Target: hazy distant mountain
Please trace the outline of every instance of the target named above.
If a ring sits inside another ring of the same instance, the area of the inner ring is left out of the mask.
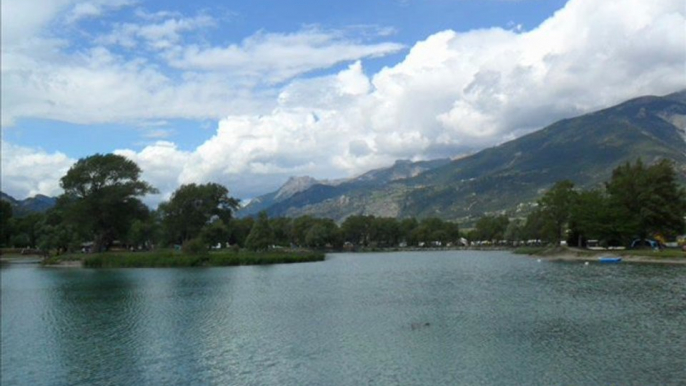
[[[406,160],[400,160],[390,167],[373,170],[351,179],[330,181],[322,181],[309,177],[292,177],[278,190],[253,199],[248,205],[238,211],[237,215],[241,217],[250,216],[267,209],[271,212],[288,210],[293,203],[293,197],[297,195],[300,199],[320,201],[326,198],[352,191],[363,190],[363,191],[384,185],[391,182],[414,177],[425,171],[445,165],[451,161],[447,159],[440,159],[438,160],[413,162]],[[307,191],[308,195],[300,196],[299,193]],[[288,202],[287,206],[281,206],[282,202]],[[282,215],[286,214],[278,212]]]
[[[357,178],[335,186],[315,184],[267,207],[270,216],[296,216],[307,214],[340,220],[352,214],[367,214],[397,217],[415,216],[420,217],[436,216],[449,219],[462,219],[487,213],[507,210],[514,213],[525,208],[556,181],[568,178],[583,187],[596,186],[609,179],[612,170],[620,164],[640,158],[649,163],[664,158],[673,160],[678,166],[682,180],[686,181],[686,91],[662,97],[648,96],[633,99],[616,106],[578,117],[559,121],[541,130],[503,144],[451,162],[444,160],[423,171],[411,168],[412,163],[399,162],[391,168],[367,173]],[[415,170],[404,178],[394,178],[393,170]]]
[[[44,212],[55,206],[56,198],[39,194],[33,197],[30,197],[23,200],[18,200],[3,192],[0,192],[0,199],[8,202],[12,205],[13,216],[22,216],[31,213],[40,212]]]
[[[245,217],[257,214],[261,211],[265,210],[279,202],[287,199],[298,193],[303,191],[320,182],[319,181],[309,176],[304,176],[300,177],[292,177],[278,190],[258,197],[251,200],[249,204],[242,208],[237,213],[238,217]]]

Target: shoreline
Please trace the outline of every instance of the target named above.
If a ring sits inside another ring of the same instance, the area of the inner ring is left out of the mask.
[[[584,250],[566,249],[564,250],[542,250],[537,253],[525,254],[530,258],[535,258],[547,261],[572,262],[592,262],[599,263],[599,258],[603,257],[622,258],[621,263],[652,264],[681,265],[686,265],[686,254],[684,258],[672,257],[659,257],[621,253],[621,251],[592,251]]]
[[[514,255],[521,255],[528,258],[535,258],[543,261],[560,262],[590,262],[599,263],[599,257],[620,257],[623,263],[675,265],[686,265],[686,253],[683,258],[676,257],[659,257],[621,253],[623,251],[594,251],[570,248],[545,248],[527,253],[517,253],[515,248],[491,247],[479,247],[475,248],[465,247],[449,247],[447,248],[424,248],[391,249],[370,251],[331,251],[324,253],[356,253],[413,252],[452,251],[509,251]],[[54,264],[41,264],[43,260],[38,256],[2,256],[0,260],[3,264],[36,264],[48,268],[84,268],[84,260],[78,259],[62,260]]]

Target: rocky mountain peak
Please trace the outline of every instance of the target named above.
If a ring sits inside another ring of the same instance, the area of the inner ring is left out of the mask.
[[[296,194],[305,190],[318,183],[319,181],[309,176],[303,176],[295,177],[295,176],[289,178],[285,184],[277,191],[275,198],[277,200],[282,200],[291,197]]]

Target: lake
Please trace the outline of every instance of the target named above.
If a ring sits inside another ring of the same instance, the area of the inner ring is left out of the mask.
[[[1,385],[423,385],[575,385],[684,385],[686,381],[686,266],[624,264],[612,265],[548,262],[502,252],[447,251],[365,254],[329,254],[325,262],[272,266],[178,269],[131,269],[103,270],[44,268],[33,265],[12,265],[1,268]]]

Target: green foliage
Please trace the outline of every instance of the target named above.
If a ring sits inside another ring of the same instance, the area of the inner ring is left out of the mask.
[[[224,224],[228,224],[232,216],[232,211],[237,209],[239,201],[228,195],[229,191],[225,187],[215,183],[200,184],[192,184],[182,185],[172,195],[170,201],[160,204],[159,210],[162,214],[165,229],[172,242],[179,243],[199,236],[204,226],[214,218],[222,220]]]
[[[211,254],[209,258],[209,265],[216,266],[258,265],[277,264],[302,263],[309,262],[323,261],[325,257],[324,253],[312,252],[252,252],[242,251],[238,253],[225,253]]]
[[[506,228],[503,236],[504,240],[513,241],[518,241],[524,239],[524,221],[521,219],[512,219],[508,224]]]
[[[191,267],[206,266],[209,258],[207,254],[195,255],[184,255],[176,254],[170,251],[159,251],[157,252],[144,252],[113,254],[114,253],[101,253],[87,256],[83,260],[83,266],[86,268],[133,268],[156,267]]]
[[[339,246],[339,230],[333,220],[327,219],[317,219],[307,232],[305,238],[305,246],[312,248],[323,248],[329,246]]]
[[[185,267],[218,266],[259,265],[274,264],[299,263],[321,261],[325,259],[324,253],[308,252],[249,252],[245,251],[235,252],[227,252],[196,255],[179,254],[168,250],[163,251],[126,253],[103,253],[86,256],[83,260],[83,266],[87,268],[132,268],[155,267]]]
[[[270,226],[273,232],[274,241],[274,245],[284,246],[288,246],[291,244],[292,224],[291,219],[283,217],[278,218],[274,218],[270,219]]]
[[[557,243],[561,240],[566,239],[565,234],[566,227],[570,218],[571,210],[576,203],[577,197],[577,193],[574,189],[574,183],[568,180],[556,182],[553,187],[545,193],[543,197],[539,200],[539,206],[545,222],[544,227],[551,232],[552,240]]]
[[[368,246],[371,239],[371,229],[374,216],[355,215],[347,217],[341,226],[341,232],[344,239],[354,244],[355,245]]]
[[[542,252],[546,251],[550,248],[544,247],[521,247],[517,248],[512,251],[514,254],[533,255],[542,255]]]
[[[5,237],[8,237],[8,244],[14,247],[27,248],[37,248],[41,228],[46,220],[46,215],[42,213],[31,213],[22,217],[10,218],[8,222],[8,228],[11,232]]]
[[[507,216],[503,215],[498,216],[483,216],[475,223],[475,228],[470,235],[471,240],[492,241],[496,241],[505,239],[505,234],[509,224],[509,220]]]
[[[9,238],[12,233],[11,224],[11,219],[13,215],[12,208],[10,203],[4,200],[0,200],[0,246],[5,247],[9,245]]]
[[[147,216],[148,209],[136,198],[151,193],[157,193],[156,189],[140,179],[141,170],[135,163],[122,156],[111,154],[103,155],[98,154],[78,160],[60,181],[61,185],[65,192],[61,202],[62,210],[66,211],[65,219],[72,223],[85,228],[93,235],[96,250],[105,249],[114,239],[125,236],[133,220]]]
[[[411,236],[414,229],[418,227],[419,223],[416,218],[407,218],[400,220],[398,226],[400,234],[400,239],[408,243],[412,243]]]
[[[616,216],[609,201],[609,197],[602,190],[594,189],[595,190],[582,191],[578,193],[576,204],[571,208],[570,223],[571,237],[568,243],[583,246],[585,239],[602,240],[607,243],[616,244],[616,241],[621,239],[621,234],[624,233],[625,224],[620,221],[616,221]]]
[[[201,232],[201,237],[204,242],[212,246],[215,246],[219,244],[224,245],[229,239],[229,230],[222,220],[218,219],[218,220],[204,226]]]
[[[395,247],[401,242],[405,242],[409,245],[417,245],[422,242],[429,243],[438,241],[442,243],[455,242],[460,239],[459,226],[455,223],[433,217],[424,219],[420,222],[413,218],[398,220],[394,218],[367,216],[349,216],[341,226],[340,232],[344,240],[363,247]]]
[[[159,238],[159,226],[155,220],[155,216],[148,216],[148,218],[143,220],[139,219],[134,220],[129,229],[126,239],[127,243],[135,247],[144,247],[149,248],[156,243]]]
[[[259,213],[258,218],[255,222],[250,233],[245,242],[246,248],[253,251],[266,251],[273,243],[274,235],[269,223],[269,220],[265,211]]]
[[[53,225],[45,224],[40,229],[40,234],[37,247],[42,251],[47,252],[54,250],[60,253],[74,251],[78,250],[80,246],[80,238],[77,232],[69,225]]]
[[[401,236],[400,227],[398,222],[395,218],[373,217],[369,226],[369,238],[375,242],[378,246],[383,247],[396,246],[400,240]]]
[[[183,243],[182,248],[182,253],[189,255],[203,255],[208,253],[208,247],[206,243],[200,238],[195,238],[193,239],[187,240]]]
[[[317,223],[317,219],[309,216],[302,216],[297,218],[292,221],[291,232],[291,240],[294,245],[301,246],[305,246],[307,242],[306,240],[307,234],[312,227]]]
[[[60,258],[56,256],[51,256],[43,259],[40,264],[43,266],[57,265],[58,264],[62,261],[61,258]]]
[[[679,186],[673,164],[669,161],[663,160],[651,166],[646,167],[640,159],[634,164],[625,164],[614,170],[612,178],[607,184],[607,189],[609,196],[609,203],[617,221],[626,225],[621,231],[622,237],[627,244],[631,238],[643,238],[656,235],[671,237],[682,233],[686,227],[684,219],[686,212],[686,191]]]
[[[19,233],[11,236],[9,241],[10,245],[11,245],[16,248],[32,248],[32,245],[30,239],[28,235],[24,233]]]
[[[245,247],[245,243],[247,238],[251,231],[254,223],[254,218],[249,218],[238,219],[234,219],[230,221],[227,225],[229,236],[229,241],[231,245],[236,245],[241,247]]]
[[[561,240],[567,227],[570,231],[569,244],[584,245],[584,240],[594,239],[601,240],[601,245],[629,245],[635,238],[661,237],[671,238],[686,231],[685,217],[686,213],[686,191],[679,186],[674,165],[669,161],[664,160],[646,167],[640,159],[633,164],[627,163],[616,168],[604,191],[596,189],[577,192],[573,190],[573,184],[568,181],[559,182],[539,200],[539,209],[529,215],[523,229],[523,237],[529,239],[539,239],[554,242]]]

